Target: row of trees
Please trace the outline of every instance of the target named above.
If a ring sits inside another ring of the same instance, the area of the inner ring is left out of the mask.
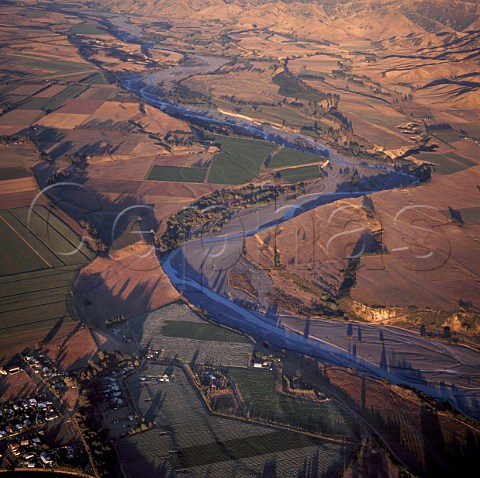
[[[281,186],[270,185],[262,186],[255,186],[251,184],[235,189],[223,189],[215,191],[210,195],[199,199],[190,206],[170,217],[167,222],[164,234],[157,240],[155,245],[161,250],[169,250],[195,237],[199,237],[201,233],[214,232],[220,229],[227,220],[231,218],[236,210],[254,206],[263,206],[274,202],[282,195],[288,195],[295,197],[304,191],[304,183]]]

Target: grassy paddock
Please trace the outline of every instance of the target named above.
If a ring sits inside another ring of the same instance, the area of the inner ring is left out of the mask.
[[[476,165],[473,161],[462,157],[454,153],[441,154],[437,153],[430,153],[421,153],[415,156],[420,160],[425,161],[432,162],[435,166],[436,171],[441,174],[447,175],[455,173]]]
[[[160,166],[156,165],[151,168],[146,177],[147,180],[182,182],[202,183],[205,179],[206,173],[206,169],[184,167],[168,166]]]
[[[211,443],[184,448],[180,449],[178,453],[178,459],[182,468],[188,468],[226,461],[235,460],[239,460],[271,453],[280,453],[289,450],[303,448],[314,445],[314,442],[309,438],[299,435],[289,434],[281,432],[276,432],[263,435],[258,435],[252,436],[247,439],[234,439],[217,443]]]
[[[276,147],[274,144],[262,141],[225,137],[216,137],[215,142],[219,144],[223,152],[215,156],[211,171],[209,177],[209,182],[213,184],[242,184],[247,183],[253,179],[257,175],[266,156],[272,152]]]
[[[320,171],[318,166],[305,166],[300,168],[287,169],[279,171],[280,178],[288,182],[292,183],[304,181],[323,177],[323,173]]]
[[[101,28],[99,28],[99,26],[95,24],[86,23],[82,23],[71,28],[70,32],[74,34],[81,34],[90,35],[103,34],[103,35],[108,33],[107,31]]]
[[[268,166],[270,168],[279,168],[289,166],[294,166],[299,165],[319,162],[324,160],[325,158],[321,156],[313,154],[298,151],[287,148],[283,149],[277,154],[272,158]]]

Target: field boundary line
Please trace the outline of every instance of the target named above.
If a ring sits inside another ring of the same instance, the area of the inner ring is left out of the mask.
[[[1,216],[0,217],[0,218],[13,232],[19,239],[25,243],[28,247],[49,269],[53,269],[53,266],[46,261],[31,245],[20,236],[18,234],[12,226]],[[39,269],[37,270],[41,270],[43,269]]]
[[[55,231],[65,242],[69,243],[72,247],[76,247],[68,237],[60,231],[52,224],[48,222],[46,218],[40,215],[34,208],[33,211],[36,215]],[[48,211],[43,206],[39,206],[46,210],[46,214],[50,214],[63,224],[75,234],[77,234],[68,224],[61,219],[54,212]],[[88,262],[88,263],[92,262],[89,257],[84,254],[80,248],[77,252],[79,252]],[[82,239],[82,243],[86,245],[83,241],[83,237],[80,236],[80,239]],[[51,252],[55,255],[58,255],[53,251]],[[60,257],[59,259],[64,262]]]

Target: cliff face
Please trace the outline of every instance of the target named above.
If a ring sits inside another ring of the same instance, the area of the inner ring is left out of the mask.
[[[402,323],[411,326],[419,326],[424,325],[430,330],[434,329],[443,331],[444,327],[449,327],[451,331],[469,335],[474,335],[478,336],[480,332],[480,316],[475,313],[461,312],[450,314],[445,312],[428,309],[424,309],[393,307],[372,307],[350,299],[346,302],[342,303],[350,317],[368,321],[375,323],[381,323],[391,325],[398,323]]]
[[[400,308],[394,307],[371,307],[367,305],[359,303],[359,302],[352,300],[350,304],[350,308],[354,315],[359,318],[372,322],[388,322],[393,319],[397,319],[404,318],[408,315],[407,309]]]

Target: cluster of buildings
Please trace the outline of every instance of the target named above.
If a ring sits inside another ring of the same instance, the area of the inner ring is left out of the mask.
[[[55,461],[51,458],[51,454],[44,449],[49,447],[45,445],[38,434],[27,438],[15,440],[10,442],[7,449],[7,453],[11,455],[11,461],[16,461],[18,466],[29,468],[36,468],[40,467],[47,468],[53,467]]]
[[[61,392],[66,390],[68,388],[64,381],[65,374],[59,372],[49,358],[42,353],[36,353],[35,355],[29,356],[25,356],[24,359],[34,372],[36,374],[43,378],[48,384],[53,389]]]
[[[3,404],[0,408],[0,440],[6,439],[24,432],[36,427],[42,426],[59,418],[61,413],[55,407],[52,401],[48,400],[45,395],[39,395],[34,397],[18,399],[12,403]]]
[[[118,377],[113,376],[113,377],[107,376],[104,380],[104,387],[103,394],[105,399],[109,401],[115,407],[119,407],[124,406],[125,402],[125,398],[121,389],[118,381]]]
[[[253,368],[262,368],[266,369],[273,370],[273,361],[270,359],[257,358],[253,358],[252,362]]]
[[[151,360],[158,360],[161,354],[161,351],[154,349],[149,349],[145,355],[146,359]]]

